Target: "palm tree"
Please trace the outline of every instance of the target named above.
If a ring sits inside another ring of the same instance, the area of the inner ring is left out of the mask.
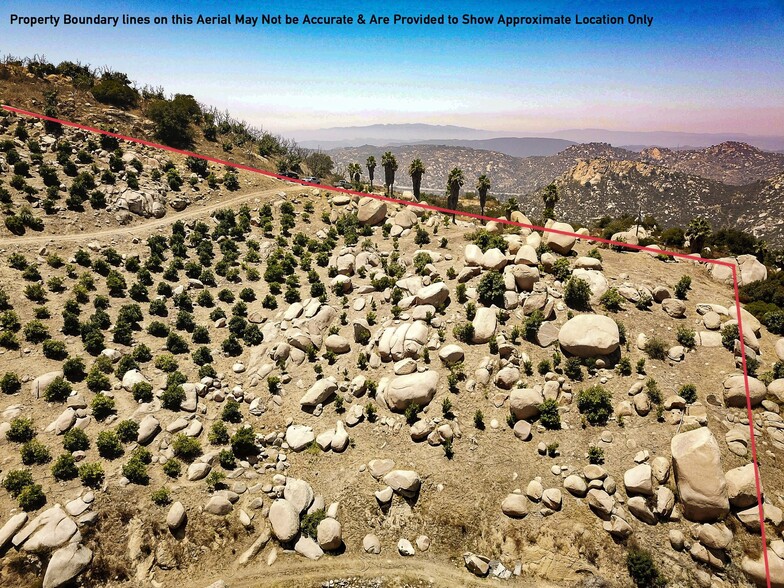
[[[421,178],[425,173],[425,168],[421,159],[417,158],[412,161],[408,169],[408,173],[412,180],[413,193],[415,201],[419,201],[420,197]]]
[[[368,172],[370,182],[370,186],[371,192],[373,188],[374,172],[376,166],[376,162],[375,157],[371,155],[366,159],[366,165]]]
[[[447,182],[447,186],[448,208],[453,211],[452,218],[454,224],[456,223],[455,216],[455,212],[457,207],[460,189],[464,183],[464,178],[463,171],[459,168],[455,167],[450,171]]]
[[[481,215],[484,216],[487,197],[487,193],[491,186],[490,180],[485,173],[478,177],[476,185],[476,189],[479,196],[480,203],[480,207]]]
[[[705,244],[705,242],[712,233],[712,229],[709,222],[703,217],[693,218],[689,224],[685,235],[690,239],[691,252],[701,252]]]
[[[398,164],[394,155],[389,150],[383,154],[381,162],[385,172],[385,184],[388,196],[392,196],[395,177],[395,173],[398,168]]]
[[[356,189],[358,187],[361,177],[361,166],[357,163],[350,163],[347,167],[347,171],[349,179]]]
[[[557,187],[554,182],[545,187],[542,197],[545,205],[545,209],[543,215],[544,219],[554,219],[554,210],[555,206],[559,200],[559,197]]]

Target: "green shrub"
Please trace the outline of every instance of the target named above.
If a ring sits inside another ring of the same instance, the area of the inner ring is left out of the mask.
[[[656,380],[650,377],[646,382],[646,392],[651,402],[655,404],[662,404],[662,394],[660,389]]]
[[[486,306],[496,305],[502,307],[505,290],[504,280],[502,274],[494,270],[490,270],[483,275],[477,287],[478,300]]]
[[[240,403],[230,397],[227,401],[223,408],[221,415],[221,420],[226,421],[224,422],[238,423],[242,421],[242,415]]]
[[[51,339],[48,339],[43,342],[42,348],[44,356],[47,358],[55,360],[64,360],[67,356],[65,342]]]
[[[129,461],[124,464],[122,470],[122,475],[132,483],[140,485],[147,485],[149,482],[149,475],[146,466],[142,460],[136,457],[132,457]]]
[[[678,395],[682,397],[689,405],[697,401],[697,392],[695,384],[684,384],[678,391]]]
[[[10,493],[12,497],[17,498],[25,487],[33,485],[33,479],[31,471],[27,469],[22,470],[12,470],[7,473],[3,481],[3,488]]]
[[[152,492],[151,497],[153,503],[159,506],[164,506],[169,505],[172,501],[169,490],[164,487]]]
[[[164,463],[163,468],[164,473],[169,477],[176,478],[180,476],[182,466],[181,462],[175,459],[169,459]]]
[[[137,91],[129,85],[127,78],[124,74],[110,74],[106,77],[104,77],[94,85],[91,91],[96,100],[102,103],[109,104],[125,109],[133,107],[137,102],[139,95]]]
[[[550,362],[548,359],[544,359],[539,362],[537,366],[537,370],[540,375],[544,375],[551,371],[552,367]]]
[[[131,391],[132,395],[135,401],[140,402],[146,403],[151,402],[153,398],[152,387],[151,383],[145,382],[138,382],[133,385]]]
[[[79,428],[72,428],[66,432],[63,437],[63,445],[65,450],[70,452],[79,451],[86,451],[90,445],[89,439],[84,431]]]
[[[25,417],[17,417],[12,419],[10,428],[6,433],[6,437],[9,441],[23,443],[30,441],[35,437],[36,433],[34,428],[32,419]]]
[[[655,336],[653,336],[646,341],[643,349],[648,356],[652,359],[661,360],[665,360],[667,356],[667,347],[664,341]]]
[[[73,390],[71,384],[62,377],[57,377],[44,389],[44,398],[49,402],[63,402],[68,398]]]
[[[84,361],[79,357],[68,357],[63,364],[62,368],[65,378],[72,382],[78,382],[84,379],[86,374]]]
[[[239,428],[237,431],[231,438],[231,447],[234,454],[239,457],[243,457],[257,454],[258,450],[255,443],[255,434],[252,427],[247,426]]]
[[[94,418],[99,421],[103,421],[115,411],[115,402],[113,398],[102,394],[97,394],[93,399],[91,403],[91,407]]]
[[[51,459],[50,453],[47,447],[42,443],[36,439],[32,439],[32,440],[25,442],[20,449],[21,457],[23,464],[28,465],[48,463]]]
[[[632,372],[632,368],[631,363],[628,357],[622,357],[616,366],[616,370],[619,375],[625,376],[629,376]]]
[[[236,467],[236,458],[231,450],[225,449],[220,451],[218,458],[220,464],[224,469],[231,470]]]
[[[17,499],[20,507],[26,512],[34,511],[42,507],[46,504],[46,497],[40,484],[31,484],[22,489]]]
[[[588,458],[590,464],[599,465],[603,464],[605,460],[604,455],[604,450],[598,447],[594,446],[590,446],[588,450]]]
[[[546,429],[553,430],[559,430],[561,427],[560,415],[556,401],[551,399],[547,399],[538,406],[540,416],[539,421]]]
[[[198,440],[180,433],[173,438],[172,447],[175,456],[187,461],[191,461],[202,454],[202,449]]]
[[[474,335],[474,327],[472,323],[468,322],[461,325],[456,325],[453,329],[453,334],[455,338],[462,342],[467,343],[471,343],[473,339]]]
[[[583,375],[581,360],[577,357],[571,357],[566,360],[564,367],[564,374],[572,380],[577,381],[583,381]]]
[[[689,348],[693,348],[696,344],[696,335],[695,330],[685,326],[679,326],[677,330],[676,338],[679,343],[684,347]]]
[[[109,459],[114,459],[122,455],[124,451],[117,435],[114,431],[108,430],[104,430],[99,433],[96,440],[96,446],[100,456]]]
[[[96,462],[89,462],[81,465],[78,469],[80,479],[82,484],[87,487],[96,488],[100,486],[104,478],[104,472],[100,463]]]
[[[526,319],[524,325],[524,335],[525,339],[531,342],[535,342],[540,328],[544,321],[544,315],[540,310],[536,309]]]
[[[616,312],[622,309],[624,298],[621,296],[616,288],[610,288],[600,297],[600,302],[604,307],[607,310],[611,312]]]
[[[213,491],[222,486],[223,486],[223,481],[226,477],[224,473],[217,470],[212,470],[209,475],[205,478],[205,482],[207,487],[210,491]]]
[[[473,421],[476,428],[480,430],[484,430],[485,426],[484,420],[484,416],[481,410],[478,409],[474,414]]]
[[[600,385],[595,385],[587,389],[580,391],[578,395],[578,409],[586,418],[589,423],[594,426],[606,424],[612,412],[612,394]]]
[[[685,300],[688,292],[691,287],[691,279],[688,275],[683,275],[674,288],[674,292],[677,299]]]
[[[626,564],[628,572],[635,586],[639,588],[662,588],[666,585],[666,581],[655,564],[649,552],[634,547],[627,552]]]
[[[128,419],[120,422],[115,429],[118,437],[122,442],[127,443],[135,442],[138,438],[139,424],[135,421]]]
[[[174,411],[179,411],[182,403],[186,397],[184,390],[181,385],[168,385],[161,395],[161,401],[163,408],[164,408]]]
[[[311,513],[307,514],[303,517],[300,525],[301,531],[303,534],[316,540],[317,534],[317,529],[320,522],[327,518],[324,508],[315,510]]]
[[[591,292],[589,283],[585,280],[581,278],[571,277],[567,281],[564,287],[564,302],[571,308],[578,310],[586,310],[590,308],[590,302]]]
[[[21,382],[17,374],[13,372],[6,372],[0,380],[0,389],[3,393],[8,394],[13,394],[20,391],[21,387]]]
[[[66,481],[74,479],[78,476],[78,469],[74,458],[71,453],[64,453],[57,458],[51,468],[52,473],[55,479],[59,481]]]
[[[740,339],[738,324],[726,324],[721,330],[722,339],[722,343],[724,347],[731,351],[734,349],[734,345],[735,341]]]
[[[563,283],[571,276],[571,269],[570,264],[568,258],[562,257],[555,261],[552,267],[552,273],[555,278]]]
[[[224,422],[221,420],[213,423],[208,438],[210,445],[224,445],[229,443],[230,439],[227,427]]]

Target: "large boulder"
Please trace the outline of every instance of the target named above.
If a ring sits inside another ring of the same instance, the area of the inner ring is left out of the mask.
[[[138,369],[133,369],[126,372],[123,376],[122,380],[122,384],[123,389],[127,391],[131,391],[134,385],[138,383],[145,383],[148,381]]]
[[[315,439],[315,435],[312,428],[310,426],[302,425],[292,425],[287,428],[285,436],[286,442],[292,450],[296,452],[301,451],[310,445]]]
[[[415,373],[399,376],[391,380],[384,394],[387,405],[391,410],[404,411],[410,404],[416,404],[423,407],[430,403],[436,391],[439,378],[438,372],[431,370],[419,373]]]
[[[421,485],[421,480],[417,472],[410,470],[392,470],[383,477],[383,481],[395,492],[406,498],[415,498],[419,492]]]
[[[364,197],[360,199],[358,206],[357,217],[360,224],[365,225],[372,226],[380,224],[385,220],[387,213],[387,206],[385,202],[375,198],[368,197]]]
[[[511,414],[517,419],[531,419],[539,416],[539,406],[544,400],[543,392],[537,388],[518,388],[511,391],[509,398],[509,405]]]
[[[438,354],[439,358],[445,365],[450,366],[463,361],[464,357],[464,350],[456,344],[445,345],[442,349],[440,349]]]
[[[60,378],[64,375],[62,371],[52,371],[39,376],[32,381],[31,386],[31,392],[34,398],[37,399],[42,397],[45,390],[55,379]]]
[[[270,507],[268,516],[273,533],[278,540],[285,543],[290,541],[296,536],[299,531],[299,515],[297,511],[291,503],[284,499],[279,499],[274,501]]]
[[[78,543],[70,543],[70,544],[54,552],[47,566],[43,581],[42,588],[58,588],[68,583],[88,567],[92,560],[93,553],[90,549]]]
[[[497,311],[495,308],[481,307],[477,311],[472,324],[475,331],[471,342],[480,344],[488,342],[494,335],[497,325]]]
[[[568,255],[571,251],[576,241],[574,234],[574,230],[572,226],[566,223],[554,222],[543,234],[544,243],[553,251],[562,255]],[[552,231],[558,231],[557,233]]]
[[[741,307],[740,316],[744,334],[749,330],[753,331],[756,335],[759,335],[762,327],[761,322],[753,315]],[[731,319],[738,321],[738,315],[736,306],[734,305],[728,308],[728,314]]]
[[[326,551],[331,551],[339,549],[342,544],[342,528],[340,523],[334,518],[326,518],[319,523],[317,529],[317,540],[320,547]]]
[[[609,355],[618,349],[620,342],[620,336],[618,326],[614,320],[606,316],[589,314],[575,316],[566,322],[559,331],[558,340],[562,348],[569,353],[581,357],[591,357],[599,355]]]
[[[726,407],[746,408],[747,404],[747,397],[744,376],[741,374],[728,377],[723,383],[724,389],[724,399]],[[767,394],[767,389],[764,383],[757,379],[750,376],[748,377],[749,389],[749,397],[753,408],[759,405],[765,398]]]
[[[588,283],[591,293],[590,301],[595,304],[600,301],[602,295],[606,293],[609,288],[609,284],[604,274],[600,271],[588,269],[578,268],[572,271],[572,277],[582,279]]]
[[[733,507],[743,509],[748,508],[757,504],[756,480],[753,462],[746,465],[731,469],[725,473],[725,477],[727,485],[728,498]]]
[[[416,295],[416,301],[417,305],[431,305],[436,307],[445,302],[449,295],[449,289],[447,285],[442,282],[436,282],[419,290]]]
[[[687,519],[698,522],[712,522],[721,519],[729,513],[728,493],[724,472],[721,465],[721,457],[719,445],[710,430],[706,426],[701,428],[675,435],[671,441],[671,451],[675,476],[678,492],[682,505],[684,515]]]
[[[522,494],[511,493],[505,497],[501,504],[501,509],[504,514],[512,518],[520,518],[525,517],[528,513],[527,498]]]
[[[325,378],[315,382],[300,400],[301,407],[310,407],[322,404],[332,396],[337,391],[338,387],[335,381],[331,378]]]

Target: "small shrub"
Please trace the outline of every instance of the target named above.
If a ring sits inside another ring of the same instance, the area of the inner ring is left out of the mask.
[[[697,401],[697,392],[695,384],[684,384],[678,391],[678,395],[682,397],[689,405]]]
[[[721,329],[722,341],[723,346],[731,352],[734,348],[735,341],[740,339],[738,324],[727,324]]]
[[[695,339],[696,335],[695,330],[685,326],[679,326],[677,330],[676,339],[683,347],[688,348],[693,348],[696,343]]]
[[[461,325],[458,325],[453,328],[453,333],[456,339],[462,342],[467,343],[471,343],[473,339],[474,335],[474,327],[472,323],[468,322]]]
[[[481,410],[478,409],[474,414],[473,421],[476,428],[480,430],[485,430],[484,416]]]
[[[594,426],[606,424],[612,412],[612,394],[600,385],[596,385],[581,391],[578,395],[578,409],[586,418],[589,423]]]
[[[556,401],[551,399],[547,399],[539,405],[540,421],[545,428],[551,430],[559,430],[561,427],[560,415]]]
[[[691,277],[684,275],[680,279],[674,288],[674,292],[677,299],[685,300],[688,292],[691,287]]]
[[[6,433],[6,437],[9,441],[23,443],[30,441],[35,437],[36,433],[34,428],[32,419],[25,417],[17,417],[12,419],[10,428]]]
[[[598,447],[594,446],[590,446],[588,450],[588,458],[590,464],[599,465],[603,464],[605,460],[604,455],[604,450]]]
[[[78,476],[78,469],[74,458],[71,453],[64,453],[57,458],[51,468],[52,473],[55,479],[59,481],[66,481],[74,479]]]
[[[486,306],[490,306],[494,304],[498,306],[503,306],[503,298],[505,291],[504,280],[502,274],[494,270],[490,270],[483,275],[477,287],[478,300]]]
[[[219,446],[228,444],[230,440],[228,430],[225,424],[222,420],[214,422],[208,436],[208,440],[211,445]]]
[[[645,368],[645,362],[646,362],[645,358],[639,358],[636,364],[636,372],[641,375],[643,375],[646,373]]]
[[[651,556],[649,552],[643,550],[638,548],[632,548],[627,553],[626,563],[629,574],[635,585],[639,588],[662,588],[666,585],[666,581],[661,574]]]
[[[135,421],[129,419],[121,421],[117,426],[116,431],[119,440],[125,443],[135,442],[138,437],[139,424]]]
[[[586,310],[590,308],[590,302],[591,292],[589,283],[585,280],[581,278],[571,277],[566,283],[564,289],[564,302],[571,308],[578,310]]]
[[[168,489],[164,487],[152,492],[151,495],[151,499],[153,503],[159,506],[165,506],[169,505],[172,501],[170,493]]]
[[[303,534],[316,540],[317,534],[317,529],[320,522],[327,518],[324,508],[315,510],[311,513],[307,514],[303,517],[300,525],[301,531]]]
[[[182,466],[181,462],[175,459],[169,459],[164,463],[163,468],[164,473],[168,476],[172,478],[176,478],[180,476]]]
[[[611,312],[617,312],[622,309],[624,299],[618,292],[617,288],[610,288],[600,297],[600,302],[604,307],[607,310]]]
[[[198,440],[180,433],[175,436],[172,442],[172,449],[175,456],[187,461],[191,461],[202,454],[201,446]]]
[[[13,394],[21,390],[21,382],[17,374],[13,372],[6,372],[0,380],[0,390],[5,394]]]
[[[153,398],[152,387],[151,383],[145,382],[137,382],[132,386],[131,392],[133,397],[136,402],[141,402],[146,403],[151,402]]]
[[[103,421],[115,411],[115,402],[113,398],[102,394],[97,394],[93,399],[91,403],[91,407],[94,418],[99,421]]]
[[[651,402],[658,405],[662,403],[662,394],[660,389],[656,380],[650,377],[646,382],[646,392]]]
[[[236,458],[231,450],[225,449],[220,451],[218,457],[221,467],[228,470],[233,470],[236,466]]]
[[[48,463],[51,459],[51,455],[47,447],[42,443],[36,439],[33,439],[23,444],[20,451],[23,464],[30,465]]]
[[[237,423],[241,422],[243,417],[242,418],[241,405],[236,400],[229,398],[223,408],[221,415],[221,420],[226,422]]]
[[[667,347],[664,341],[654,336],[646,341],[643,349],[649,358],[657,360],[665,360],[667,356]]]
[[[628,357],[622,357],[616,366],[616,370],[618,374],[624,376],[628,376],[632,374],[632,369],[631,362]]]
[[[32,484],[25,487],[20,493],[17,499],[20,507],[26,512],[34,511],[42,507],[46,504],[46,497],[40,484]]]
[[[103,481],[104,477],[104,472],[100,463],[96,462],[92,462],[90,463],[85,463],[80,466],[78,470],[81,483],[85,486],[93,488],[99,487]]]
[[[123,448],[117,435],[114,431],[108,430],[104,430],[99,433],[96,440],[96,446],[100,456],[109,459],[115,459],[121,456],[124,452]]]
[[[575,381],[583,381],[583,375],[581,360],[577,357],[571,357],[566,360],[564,366],[564,374],[571,379]]]
[[[182,403],[186,397],[184,390],[181,385],[168,385],[161,395],[161,401],[163,408],[164,408],[174,411],[179,411]]]
[[[72,385],[62,377],[57,377],[48,385],[44,391],[44,398],[49,402],[63,402],[69,397],[72,391]]]
[[[89,449],[90,443],[89,439],[84,431],[78,428],[72,428],[63,435],[63,446],[65,450],[70,452],[79,451],[85,451]]]
[[[3,488],[11,494],[14,498],[18,497],[24,488],[33,485],[33,479],[31,471],[27,469],[22,470],[12,470],[7,473],[3,481]]]
[[[122,471],[122,475],[132,483],[140,485],[147,485],[149,482],[149,475],[146,466],[142,460],[134,456],[127,462],[123,466]]]
[[[208,490],[213,491],[217,489],[223,485],[223,481],[226,477],[224,473],[213,469],[205,479],[206,487],[207,485]]]

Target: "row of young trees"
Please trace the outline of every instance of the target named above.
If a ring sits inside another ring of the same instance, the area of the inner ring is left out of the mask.
[[[460,168],[456,167],[450,171],[446,185],[446,192],[449,209],[456,212],[460,191],[465,183],[465,177],[463,172]],[[393,195],[395,176],[399,168],[396,157],[388,150],[381,158],[381,165],[384,170],[384,183],[388,197]],[[421,159],[416,158],[410,164],[407,171],[411,179],[414,198],[418,201],[420,200],[422,178],[426,172],[425,166]],[[484,214],[488,192],[491,187],[490,178],[485,174],[481,174],[477,179],[475,186],[480,202],[481,214]],[[352,183],[359,184],[362,170],[359,163],[350,163],[347,167],[347,175]],[[375,157],[371,155],[365,162],[372,191],[377,163]]]

